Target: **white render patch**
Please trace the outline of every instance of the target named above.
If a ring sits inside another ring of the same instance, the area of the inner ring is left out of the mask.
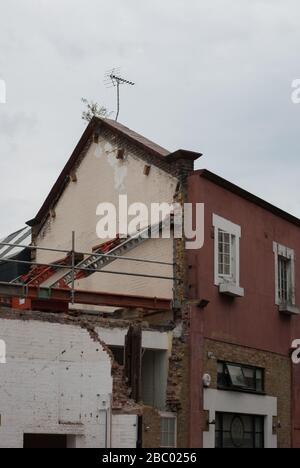
[[[125,183],[124,183],[128,173],[128,167],[121,161],[116,158],[117,149],[112,146],[109,142],[103,143],[96,145],[94,151],[94,155],[97,159],[101,160],[105,155],[109,164],[113,170],[114,176],[114,187],[117,192],[122,193],[125,191]]]
[[[164,351],[169,351],[172,346],[172,333],[168,332],[148,331],[146,330],[142,332],[142,345],[143,349],[148,349]],[[109,346],[125,347],[125,338],[128,332],[128,328],[116,328],[112,329],[102,328],[97,328],[96,331],[101,341],[105,342]]]
[[[54,434],[71,436],[72,445],[79,448],[104,448],[109,440],[109,427],[111,398],[112,392],[111,359],[100,343],[94,342],[86,330],[77,326],[51,323],[47,322],[0,319],[0,338],[6,342],[6,364],[0,364],[0,413],[1,417],[0,436],[0,448],[23,448],[23,434]]]

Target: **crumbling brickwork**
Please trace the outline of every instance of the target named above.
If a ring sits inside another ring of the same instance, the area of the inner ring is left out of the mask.
[[[174,239],[174,245],[175,275],[177,279],[174,290],[175,302],[181,305],[180,309],[174,310],[174,318],[177,328],[174,334],[172,352],[169,363],[169,372],[167,396],[167,406],[169,410],[177,413],[177,444],[179,448],[185,448],[189,447],[189,437],[190,429],[189,425],[190,401],[190,363],[189,336],[190,330],[189,309],[188,296],[189,298],[188,281],[188,274],[187,255],[185,245],[185,239]],[[187,202],[187,196],[186,177],[189,173],[191,168],[187,166],[178,172],[179,183],[174,201],[182,206]]]
[[[161,420],[159,412],[155,409],[151,407],[143,407],[143,448],[155,448],[160,447],[161,442],[160,437]]]
[[[188,448],[189,430],[189,352],[187,344],[182,338],[173,338],[173,344],[172,355],[169,362],[169,371],[167,397],[167,407],[170,412],[177,413],[177,425],[178,429],[177,434],[177,442],[178,448]]]

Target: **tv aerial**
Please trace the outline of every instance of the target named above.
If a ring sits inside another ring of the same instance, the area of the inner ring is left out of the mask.
[[[125,79],[120,76],[120,68],[115,68],[113,69],[108,71],[105,75],[105,79],[104,84],[109,88],[115,87],[117,91],[117,109],[116,116],[115,120],[118,121],[119,116],[120,112],[120,86],[123,85],[133,86],[136,84],[126,79]]]

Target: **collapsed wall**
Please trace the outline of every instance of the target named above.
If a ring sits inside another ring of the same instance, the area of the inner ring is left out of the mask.
[[[0,448],[22,448],[25,434],[42,434],[66,436],[68,445],[80,447],[105,447],[107,438],[107,417],[110,411],[112,389],[111,360],[106,350],[98,343],[92,340],[87,329],[68,323],[56,323],[53,317],[39,316],[39,320],[24,320],[12,311],[11,313],[1,313],[0,326],[0,337],[6,344],[6,364],[0,365],[0,413],[1,417],[0,436]]]
[[[0,338],[6,345],[6,364],[0,365],[0,415],[1,419],[0,432],[0,447],[20,448],[24,446],[26,437],[49,436],[64,436],[66,447],[87,448],[121,447],[126,448],[160,446],[161,418],[161,411],[169,409],[166,405],[169,362],[172,352],[172,326],[156,326],[136,319],[134,328],[138,331],[143,328],[140,344],[141,357],[148,353],[146,360],[141,359],[141,368],[132,368],[133,376],[132,382],[128,377],[127,364],[118,362],[112,350],[115,344],[120,346],[128,341],[130,326],[134,320],[109,319],[77,312],[62,314],[32,311],[23,312],[2,308],[0,316]],[[150,386],[154,388],[154,394],[145,393],[149,403],[143,403],[144,396],[135,389],[136,379],[142,393],[142,376],[147,387],[154,373],[155,379]],[[136,351],[133,347],[133,357],[136,362]],[[124,357],[128,351],[125,345]]]

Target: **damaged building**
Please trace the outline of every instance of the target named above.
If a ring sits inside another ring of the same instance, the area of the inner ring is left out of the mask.
[[[291,341],[300,337],[298,272],[300,268],[297,253],[300,248],[300,220],[207,171],[195,171],[193,166],[202,154],[183,150],[171,153],[118,123],[105,119],[93,118],[40,210],[24,229],[2,241],[0,253],[0,339],[6,343],[6,364],[0,366],[0,447],[37,447],[188,448],[244,448],[299,447],[300,408],[297,397],[300,386],[300,370],[290,361]],[[100,241],[97,235],[97,206],[101,203],[119,204],[119,197],[127,194],[128,204],[143,203],[150,211],[152,203],[205,203],[205,243],[200,250],[187,250],[185,239],[144,236],[139,232]]]
[[[137,233],[100,242],[96,232],[97,217],[96,210],[99,203],[109,202],[117,206],[120,194],[127,194],[129,204],[140,202],[151,209],[151,203],[173,203],[199,154],[183,151],[172,154],[114,121],[94,119],[88,127],[36,217],[28,223],[32,231],[29,262],[6,257],[3,261],[19,271],[3,280],[0,292],[4,309],[1,315],[1,337],[7,346],[7,365],[0,368],[2,375],[1,402],[8,398],[1,411],[0,445],[24,447],[58,444],[69,447],[174,447],[187,445],[188,424],[186,416],[188,397],[185,385],[178,382],[181,365],[187,365],[186,338],[181,322],[181,311],[177,296],[184,283],[176,279],[176,248],[173,239],[151,239]],[[28,249],[22,250],[22,239],[7,238],[2,242],[12,248],[14,242],[23,255]],[[19,402],[25,410],[16,412],[15,399],[23,386]],[[27,272],[22,271],[27,264]]]

